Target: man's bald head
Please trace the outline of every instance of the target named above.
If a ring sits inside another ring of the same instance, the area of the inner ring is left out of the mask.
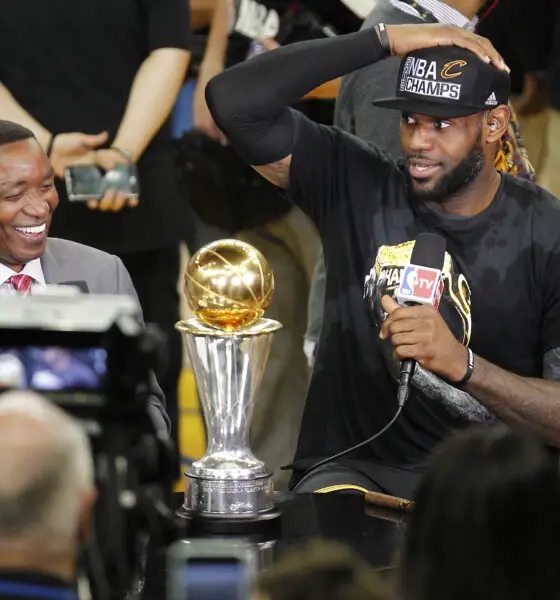
[[[46,552],[65,552],[76,546],[84,498],[92,496],[93,484],[93,465],[87,437],[78,423],[56,406],[31,391],[7,392],[0,396],[0,551],[25,548],[28,544],[39,545]]]

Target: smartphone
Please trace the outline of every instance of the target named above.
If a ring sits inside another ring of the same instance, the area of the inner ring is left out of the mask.
[[[101,195],[103,175],[100,169],[94,165],[73,165],[65,169],[65,182],[68,197],[70,201],[86,201],[92,199],[99,199],[103,196]]]
[[[139,192],[138,175],[136,165],[132,163],[119,165],[109,171],[105,172],[95,165],[73,165],[65,168],[65,181],[67,193],[69,200],[75,202],[86,201],[91,199],[98,200],[102,199],[107,190],[112,189],[124,192],[126,198],[138,198]]]
[[[167,556],[167,600],[246,600],[250,598],[257,571],[256,549],[250,544],[239,540],[201,539],[199,540],[182,540],[170,546]]]

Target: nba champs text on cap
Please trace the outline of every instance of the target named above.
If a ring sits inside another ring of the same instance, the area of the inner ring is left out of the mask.
[[[467,65],[467,61],[463,60],[452,61],[445,64],[438,75],[438,66],[436,61],[412,56],[408,56],[405,60],[400,79],[400,91],[432,98],[445,98],[453,100],[460,100],[462,83],[456,83],[449,80],[462,75],[461,68]]]
[[[510,78],[508,73],[483,62],[472,52],[453,46],[422,49],[407,55],[401,62],[399,71],[396,95],[390,98],[383,98],[373,102],[377,106],[396,109],[406,112],[451,118],[482,112],[503,104],[507,104],[510,91]]]

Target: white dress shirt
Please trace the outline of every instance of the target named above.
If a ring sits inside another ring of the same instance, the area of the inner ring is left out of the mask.
[[[0,292],[3,294],[16,293],[15,289],[11,283],[7,283],[7,280],[14,275],[23,274],[31,276],[33,279],[30,290],[31,293],[39,288],[46,289],[46,283],[40,259],[40,258],[31,261],[25,265],[23,269],[19,273],[14,271],[5,265],[0,263]]]
[[[478,22],[478,18],[476,17],[470,20],[456,9],[439,0],[415,0],[417,4],[430,13],[437,19],[439,23],[453,25],[460,27],[468,31],[474,31]],[[420,13],[410,5],[405,2],[397,0],[390,0],[390,3],[396,8],[413,16],[420,17]]]

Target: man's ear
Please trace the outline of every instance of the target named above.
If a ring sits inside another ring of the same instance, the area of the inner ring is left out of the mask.
[[[487,113],[485,126],[484,124],[485,138],[487,143],[495,143],[503,137],[507,130],[510,117],[510,112],[508,107],[504,105],[500,105]]]

